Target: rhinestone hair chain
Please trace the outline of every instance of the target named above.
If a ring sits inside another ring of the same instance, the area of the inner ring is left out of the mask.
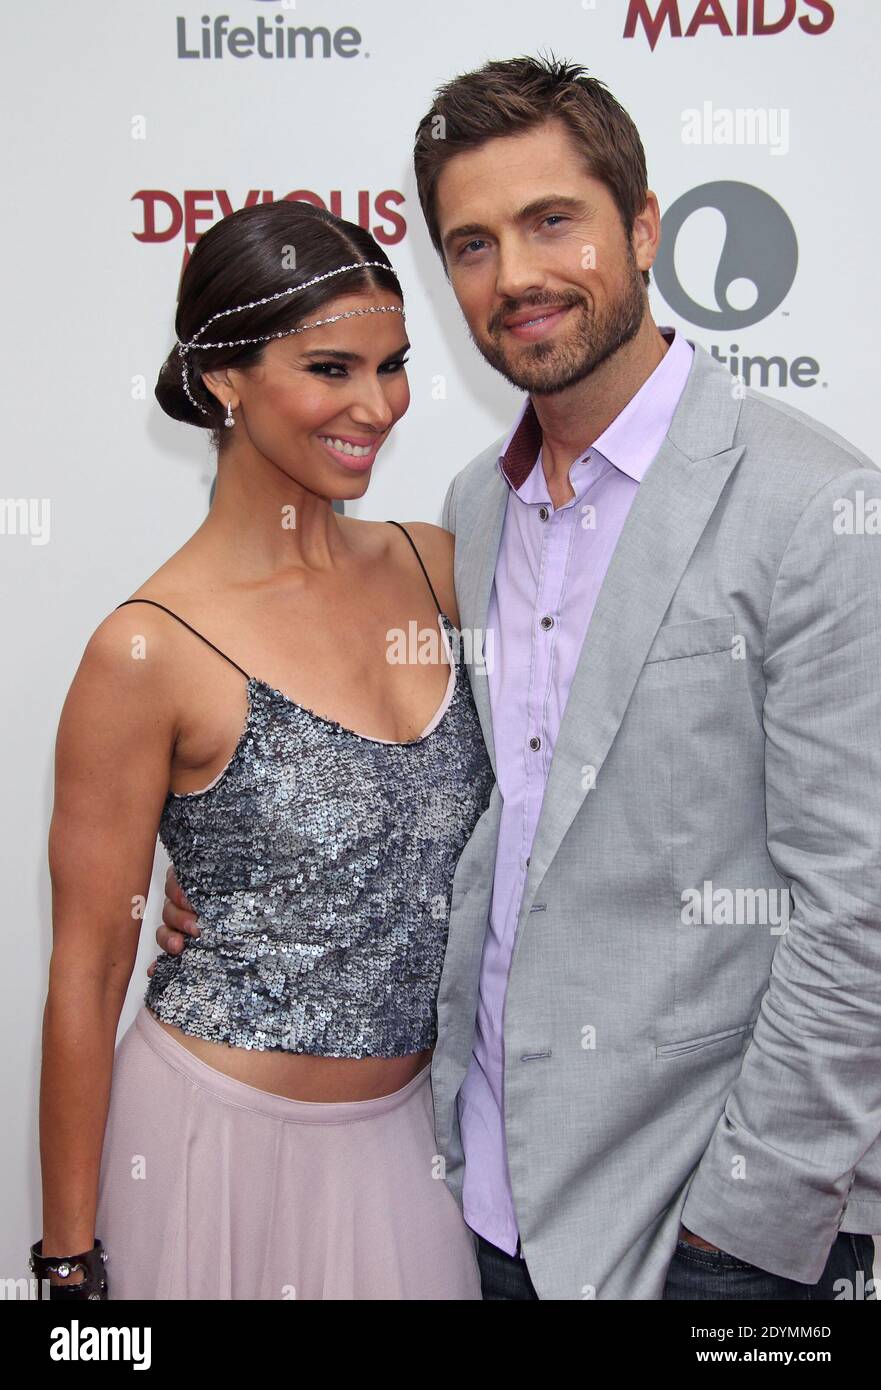
[[[376,306],[352,310],[294,328],[256,337],[250,337],[218,342],[197,342],[214,321],[237,312],[258,307],[286,296],[300,291],[340,273],[365,267],[374,266],[389,270],[397,278],[396,274],[386,262],[363,261],[341,266],[316,276],[300,285],[290,287],[263,298],[216,313],[198,330],[188,342],[177,341],[177,349],[182,361],[182,382],[184,391],[193,405],[204,415],[211,413],[193,395],[189,386],[186,354],[193,348],[220,348],[264,342],[305,331],[310,328],[369,313],[396,312],[405,317],[404,308],[396,306]]]

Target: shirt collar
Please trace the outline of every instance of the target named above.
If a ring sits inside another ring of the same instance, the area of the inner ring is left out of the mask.
[[[693,347],[683,335],[670,326],[658,328],[669,346],[662,360],[606,430],[574,461],[572,468],[583,462],[588,454],[598,454],[639,484],[665,438],[693,362]],[[521,489],[538,462],[542,443],[542,431],[531,398],[527,396],[498,456],[497,466],[502,476],[513,490],[523,496]]]

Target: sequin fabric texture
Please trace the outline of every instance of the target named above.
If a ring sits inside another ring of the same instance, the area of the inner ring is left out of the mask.
[[[397,1056],[416,1052],[436,1042],[436,999],[447,935],[452,880],[460,852],[489,801],[493,779],[455,626],[441,614],[455,656],[452,698],[436,726],[409,743],[386,743],[368,738],[310,711],[252,676],[248,681],[248,714],[238,746],[226,768],[209,788],[199,792],[167,795],[159,833],[202,929],[177,956],[160,956],[144,999],[159,1019],[205,1039],[253,1049],[275,1049],[334,1057]]]

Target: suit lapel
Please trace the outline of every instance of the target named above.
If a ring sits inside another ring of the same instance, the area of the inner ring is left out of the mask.
[[[530,910],[539,885],[592,784],[601,781],[601,769],[620,726],[646,656],[689,561],[728,478],[744,452],[744,446],[730,447],[741,403],[733,395],[730,373],[696,345],[693,366],[664,442],[639,486],[604,578],[586,634],[559,729],[530,858],[520,915],[522,920]]]
[[[688,563],[729,476],[743,454],[744,446],[731,447],[740,408],[729,371],[690,339],[694,352],[692,367],[665,440],[638,488],[600,590],[578,661],[557,738],[532,849],[520,916],[529,913],[537,888],[603,764],[619,728],[647,654]],[[509,490],[495,466],[501,439],[486,451],[465,513],[457,524],[456,585],[462,627],[478,648],[485,637],[487,614]],[[465,650],[476,705],[493,769],[497,773],[487,675]]]
[[[728,476],[743,453],[743,445],[710,459],[688,460],[667,439],[641,483],[606,573],[585,638],[557,736],[530,860],[522,910],[528,913],[536,890],[592,784],[601,779],[601,769],[621,723],[646,656],[690,558]]]
[[[481,478],[480,491],[469,507],[467,521],[457,529],[455,555],[457,596],[461,622],[466,638],[465,652],[475,703],[494,774],[497,776],[493,732],[485,658],[486,621],[507,502],[508,486],[495,467],[498,449],[494,445],[487,453],[491,466]]]

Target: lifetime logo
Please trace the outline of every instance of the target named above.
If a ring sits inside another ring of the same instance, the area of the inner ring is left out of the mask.
[[[712,27],[722,37],[766,37],[782,33],[797,19],[798,26],[805,34],[815,36],[827,32],[836,18],[830,0],[801,0],[801,6],[794,0],[775,0],[775,10],[782,3],[784,12],[769,20],[766,16],[766,0],[699,0],[686,10],[684,0],[680,9],[680,0],[630,0],[623,37],[633,39],[639,22],[653,52],[665,27],[671,38],[695,38],[702,29]],[[691,17],[683,33],[682,12],[690,13]]]
[[[286,25],[282,15],[276,15],[271,22],[258,15],[254,28],[238,24],[230,29],[230,15],[202,16],[200,34],[190,36],[186,17],[178,16],[176,22],[178,59],[223,59],[226,55],[239,59],[253,58],[274,59],[352,58],[359,56],[362,40],[360,32],[352,25],[344,25],[331,32],[328,28]]]

